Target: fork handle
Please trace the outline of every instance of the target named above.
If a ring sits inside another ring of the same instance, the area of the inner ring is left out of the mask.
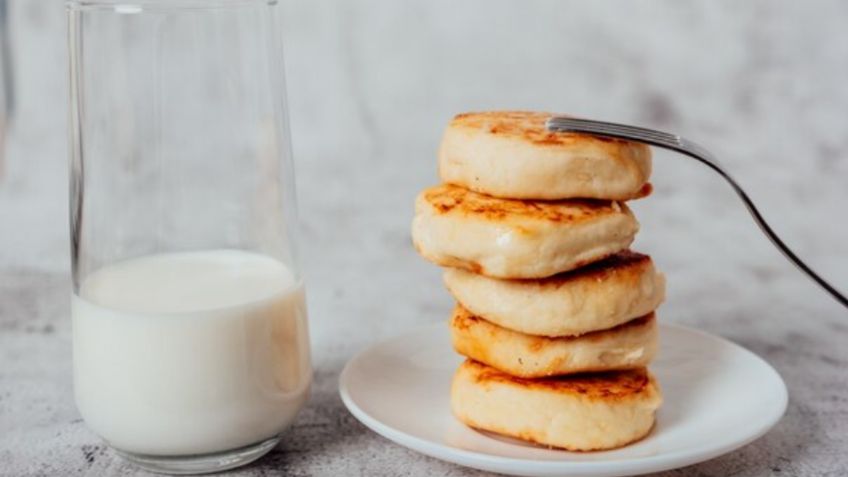
[[[670,149],[695,159],[712,169],[727,181],[744,204],[749,213],[762,232],[781,253],[792,263],[826,291],[839,303],[848,309],[848,298],[819,275],[788,247],[766,221],[749,196],[724,168],[717,163],[706,158],[697,155],[685,149],[668,147]]]
[[[783,255],[800,270],[832,296],[840,304],[848,309],[848,298],[819,275],[791,250],[768,224],[747,194],[709,151],[698,144],[676,135],[660,131],[629,125],[573,118],[553,117],[547,121],[546,126],[548,130],[563,132],[577,132],[641,142],[654,146],[674,151],[699,161],[717,173],[727,181],[744,204],[749,213],[762,232]]]

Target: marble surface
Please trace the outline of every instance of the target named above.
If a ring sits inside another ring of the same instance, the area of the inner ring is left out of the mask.
[[[820,272],[848,290],[848,134],[848,60],[848,3],[837,1],[688,1],[574,2],[319,0],[282,2],[290,98],[316,381],[310,403],[272,455],[231,475],[436,475],[469,476],[479,473],[413,453],[368,431],[345,411],[337,394],[337,375],[347,359],[365,346],[419,324],[444,320],[451,306],[437,269],[416,256],[408,238],[413,198],[419,189],[436,181],[434,154],[442,127],[451,115],[462,110],[520,108],[560,111],[671,129],[711,147],[749,190],[777,231]],[[744,345],[773,364],[788,383],[791,401],[786,417],[762,439],[726,456],[663,475],[836,476],[848,474],[848,314],[789,265],[758,232],[728,187],[701,166],[661,152],[655,158],[655,195],[633,206],[643,228],[635,248],[651,253],[669,278],[669,299],[659,312],[662,320],[696,326]],[[70,361],[64,48],[64,20],[61,2],[15,1],[10,6],[18,98],[0,173],[0,476],[143,474],[118,459],[84,426],[73,404]]]

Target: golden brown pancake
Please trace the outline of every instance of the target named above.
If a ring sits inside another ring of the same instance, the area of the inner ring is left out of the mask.
[[[654,415],[662,400],[660,391],[654,378],[645,368],[533,380],[514,377],[472,360],[466,360],[458,369],[453,380],[451,392],[451,407],[455,416],[469,426],[543,445],[575,451],[586,451],[616,448],[640,439],[650,432],[654,422]]]
[[[587,372],[595,372],[636,368],[646,366],[655,357],[658,341],[658,334],[654,312],[607,330],[598,331],[575,337],[548,337],[528,335],[501,327],[472,314],[461,306],[456,306],[450,322],[450,327],[453,346],[458,353],[514,376],[525,378],[536,378]]]
[[[491,278],[464,270],[451,268],[445,269],[444,280],[450,292],[463,307],[493,323],[509,329],[532,335],[553,336],[572,336],[613,327],[655,310],[665,298],[665,278],[654,266],[650,256],[629,251],[624,251],[581,268],[542,279],[508,280]]]
[[[589,198],[615,200],[627,200],[641,197],[650,193],[651,155],[649,147],[641,143],[576,133],[546,131],[545,123],[552,113],[512,111],[495,111],[459,114],[449,124],[444,134],[439,152],[439,170],[441,180],[479,192],[500,197],[530,199],[546,199]]]
[[[414,244],[421,255],[438,265],[461,268],[496,278],[541,278],[577,268],[625,249],[630,245],[640,225],[625,204],[613,201],[579,200],[543,201],[502,199],[480,194],[455,186],[443,184],[424,190],[416,199],[416,215],[413,221],[412,234]]]

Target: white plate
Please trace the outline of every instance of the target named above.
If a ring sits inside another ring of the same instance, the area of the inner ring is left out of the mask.
[[[349,411],[369,428],[391,440],[427,455],[469,467],[507,474],[533,476],[615,476],[648,473],[694,464],[737,449],[764,434],[782,417],[787,405],[786,386],[775,370],[758,356],[724,339],[677,325],[662,324],[660,328],[661,344],[659,357],[650,367],[658,378],[665,401],[658,414],[657,424],[651,434],[637,443],[612,451],[577,453],[543,448],[468,428],[454,418],[449,410],[449,390],[452,374],[462,359],[452,351],[446,324],[438,322],[373,346],[357,355],[347,365],[340,376],[340,394]]]

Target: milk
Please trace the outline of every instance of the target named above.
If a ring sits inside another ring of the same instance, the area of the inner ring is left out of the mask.
[[[145,256],[118,263],[90,273],[72,299],[75,392],[78,408],[89,427],[116,448],[128,452],[153,455],[181,455],[211,453],[251,445],[276,435],[292,421],[307,397],[311,376],[303,285],[283,263],[266,256],[232,249]]]

